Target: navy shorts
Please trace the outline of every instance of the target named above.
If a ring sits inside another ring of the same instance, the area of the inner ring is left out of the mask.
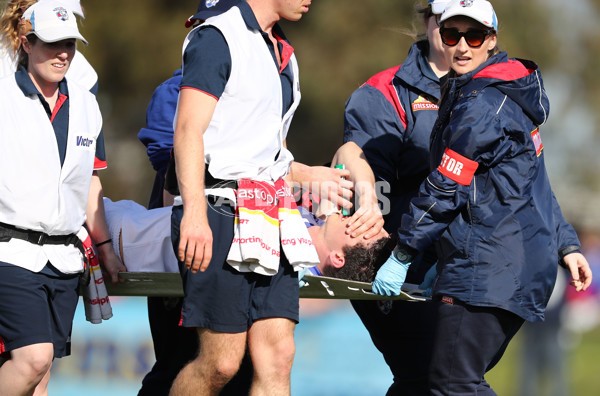
[[[213,236],[213,256],[207,271],[194,274],[179,263],[185,295],[182,312],[182,325],[186,327],[201,327],[220,332],[233,333],[246,332],[256,320],[268,318],[287,318],[297,323],[299,319],[299,288],[297,274],[282,254],[279,271],[275,276],[266,276],[253,273],[241,273],[232,268],[226,261],[233,238],[235,209],[228,205],[214,205],[210,197],[208,197],[208,218]],[[172,213],[172,241],[176,253],[179,242],[179,226],[183,213],[183,206],[174,206]]]
[[[50,271],[36,273],[14,265],[0,262],[0,352],[7,352],[25,346],[41,343],[53,343],[54,349],[54,357],[58,358],[70,355],[70,338],[73,320],[78,300],[79,274],[69,275],[49,275]]]

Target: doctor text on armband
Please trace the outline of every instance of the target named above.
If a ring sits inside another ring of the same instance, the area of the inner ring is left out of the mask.
[[[448,148],[447,148],[444,153],[440,164],[437,169],[445,176],[462,185],[469,185],[473,178],[478,165],[478,163],[467,158],[459,154]]]

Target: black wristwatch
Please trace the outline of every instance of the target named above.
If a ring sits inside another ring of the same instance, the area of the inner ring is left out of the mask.
[[[413,258],[411,254],[404,249],[402,248],[397,247],[393,250],[393,254],[396,258],[398,260],[402,263],[406,264],[411,262]]]

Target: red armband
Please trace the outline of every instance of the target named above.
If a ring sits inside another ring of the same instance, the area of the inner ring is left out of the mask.
[[[459,154],[448,148],[447,148],[444,153],[440,164],[437,169],[445,176],[462,185],[470,185],[478,165],[478,163],[467,158]]]

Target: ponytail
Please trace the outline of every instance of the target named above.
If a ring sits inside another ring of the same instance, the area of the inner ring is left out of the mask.
[[[30,21],[26,21],[22,20],[24,12],[31,6],[37,2],[37,0],[10,0],[0,16],[0,42],[2,49],[8,51],[11,58],[21,60],[21,53],[25,53],[21,49],[21,36],[26,35],[32,31],[32,27]]]

